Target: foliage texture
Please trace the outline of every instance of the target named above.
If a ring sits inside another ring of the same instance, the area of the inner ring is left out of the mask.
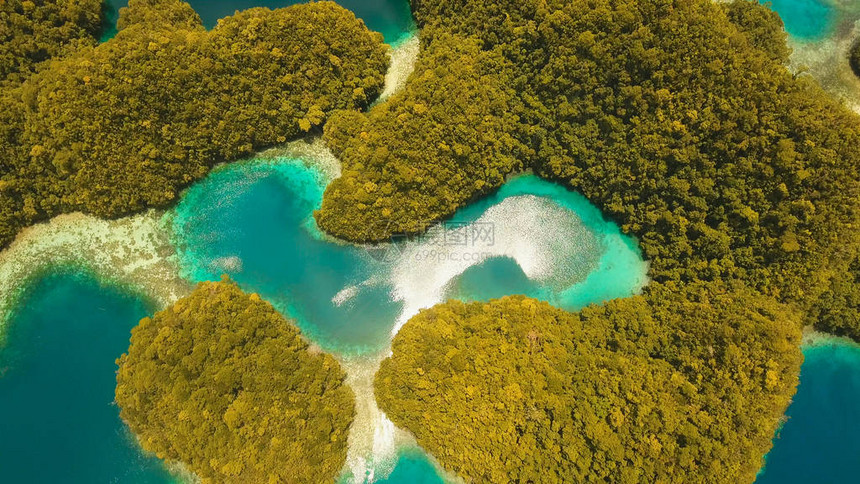
[[[102,2],[98,0],[5,0],[0,3],[0,81],[24,78],[31,73],[36,64],[58,55],[79,43],[92,45],[101,28],[102,16]]]
[[[345,374],[331,356],[310,350],[293,325],[255,294],[244,294],[233,282],[202,282],[193,293],[167,309],[141,321],[133,330],[129,351],[118,360],[116,399],[123,417],[145,448],[162,458],[181,461],[206,483],[308,483],[333,482],[346,460],[346,436],[354,415],[354,395],[344,382]]]
[[[324,136],[344,163],[343,176],[330,184],[317,219],[323,229],[350,240],[381,241],[400,233],[416,232],[502,184],[508,175],[527,169],[583,193],[626,232],[636,236],[650,266],[651,285],[644,295],[569,314],[525,298],[509,298],[482,305],[450,302],[419,314],[402,329],[376,380],[377,398],[390,419],[408,429],[445,467],[473,482],[752,482],[795,388],[800,364],[800,326],[811,323],[840,334],[860,335],[857,298],[858,172],[860,129],[857,118],[807,77],[793,75],[786,67],[789,53],[780,19],[756,2],[741,0],[729,4],[700,0],[414,0],[413,11],[422,31],[422,56],[405,90],[367,112],[334,115]]]
[[[800,332],[796,316],[744,289],[722,291],[701,287],[682,291],[657,285],[644,297],[634,297],[590,307],[575,315],[517,295],[484,303],[449,302],[424,311],[412,319],[394,339],[392,357],[384,361],[375,381],[380,408],[397,424],[413,430],[419,442],[445,466],[472,482],[560,483],[579,482],[752,482],[796,385],[802,356],[799,349]]]
[[[332,110],[363,108],[380,92],[388,59],[381,35],[369,31],[353,14],[331,2],[318,2],[274,10],[255,8],[221,20],[215,28],[206,32],[190,6],[177,0],[132,0],[129,7],[120,12],[120,32],[108,42],[79,49],[72,55],[50,62],[17,89],[4,91],[0,104],[0,245],[8,243],[21,227],[60,213],[78,210],[104,217],[113,217],[172,202],[181,188],[206,174],[214,163],[233,160],[261,148],[280,143],[321,126]]]
[[[729,5],[703,0],[500,0],[496,1],[416,0],[412,7],[422,31],[422,58],[403,92],[365,114],[336,115],[325,129],[326,138],[344,163],[344,176],[330,184],[317,219],[324,230],[353,241],[382,241],[397,233],[410,233],[448,216],[471,200],[501,186],[506,176],[527,168],[581,192],[626,231],[638,237],[656,281],[739,280],[768,295],[810,306],[827,286],[828,276],[845,268],[845,258],[834,255],[837,248],[856,239],[860,137],[857,118],[807,78],[794,76],[785,66],[788,54],[780,21],[764,7],[744,0]]]

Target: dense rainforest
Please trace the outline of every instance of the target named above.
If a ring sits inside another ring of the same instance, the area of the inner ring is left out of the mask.
[[[203,176],[214,165],[323,127],[325,140],[343,163],[343,176],[329,184],[316,221],[328,233],[355,242],[377,242],[421,230],[501,186],[510,175],[529,170],[582,193],[637,240],[650,265],[651,284],[642,295],[569,313],[521,296],[470,305],[452,301],[422,312],[401,329],[376,379],[379,405],[394,422],[410,431],[448,469],[476,482],[751,482],[798,382],[800,329],[805,324],[860,340],[858,221],[860,122],[811,80],[786,69],[789,51],[779,17],[753,0],[412,0],[413,13],[421,32],[421,55],[403,90],[365,112],[381,90],[388,61],[382,38],[332,1],[273,10],[252,9],[227,18],[207,32],[190,6],[178,0],[133,0],[120,13],[117,37],[98,45],[95,40],[101,18],[95,1],[2,2],[0,73],[0,248],[9,243],[23,226],[75,209],[109,218],[172,202],[182,187]],[[120,364],[116,397],[124,417],[148,451],[185,464],[207,482],[317,482],[334,479],[343,464],[354,401],[333,358],[311,351],[295,329],[267,304],[224,281],[202,284],[186,299],[140,323]]]
[[[444,467],[473,482],[752,482],[798,382],[800,328],[807,325],[860,339],[858,288],[858,179],[860,120],[808,77],[789,72],[786,39],[779,16],[753,1],[718,3],[705,0],[414,0],[412,9],[422,32],[421,59],[403,91],[365,113],[336,113],[324,129],[326,140],[343,162],[343,176],[329,185],[316,220],[328,232],[355,241],[387,241],[393,234],[416,233],[504,183],[508,176],[527,169],[581,192],[637,240],[650,263],[651,286],[640,296],[569,314],[529,299],[511,298],[484,304],[446,303],[416,316],[401,331],[375,382],[380,407],[397,424],[411,431]]]
[[[206,483],[308,483],[333,482],[345,462],[347,434],[354,417],[354,393],[344,384],[345,374],[333,357],[310,349],[295,327],[256,294],[245,294],[231,281],[200,283],[192,294],[142,322],[132,331],[131,347],[118,361],[116,397],[122,417],[136,434],[143,448],[165,459],[180,461]]]
[[[744,288],[722,289],[699,285],[682,290],[672,284],[650,286],[647,295],[612,301],[574,314],[519,295],[483,303],[451,301],[421,312],[402,328],[393,341],[393,357],[384,361],[375,382],[379,405],[396,424],[413,430],[419,442],[445,466],[470,482],[502,483],[643,482],[752,482],[780,420],[794,390],[801,361],[798,316]]]
[[[82,45],[94,45],[102,26],[102,0],[4,0],[0,5],[0,86],[22,79],[31,74],[35,66],[41,62]]]
[[[20,85],[4,88],[0,100],[0,197],[0,247],[10,241],[21,227],[63,212],[78,210],[108,218],[172,202],[181,188],[206,174],[215,163],[232,160],[315,129],[335,110],[364,108],[381,90],[388,59],[381,35],[368,31],[361,20],[333,2],[318,2],[274,10],[255,8],[221,20],[215,28],[206,32],[192,7],[178,0],[131,0],[129,7],[120,11],[119,32],[113,39],[98,45],[86,45],[65,56],[48,61]]]
[[[527,169],[581,192],[637,239],[651,263],[651,278],[663,282],[742,280],[753,289],[816,313],[821,293],[849,286],[829,283],[833,275],[845,272],[857,254],[858,180],[860,125],[856,116],[823,92],[808,76],[794,76],[786,67],[789,52],[779,16],[753,1],[717,3],[706,0],[507,0],[491,1],[415,0],[412,8],[422,32],[422,57],[403,91],[366,113],[335,114],[325,128],[325,137],[344,164],[343,177],[330,183],[316,220],[329,233],[354,241],[386,241],[393,233],[414,233],[500,186],[508,175]],[[845,327],[829,327],[823,319],[818,327],[848,335]]]

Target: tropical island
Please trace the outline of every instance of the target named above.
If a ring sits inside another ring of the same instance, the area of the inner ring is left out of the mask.
[[[345,374],[332,356],[312,351],[291,323],[258,296],[244,293],[230,280],[200,284],[193,293],[167,309],[145,319],[133,330],[129,352],[118,360],[116,399],[122,410],[121,415],[140,440],[142,447],[164,459],[180,462],[205,482],[282,482],[315,483],[335,480],[346,458],[346,437],[354,416],[354,394],[344,383]]]
[[[357,395],[345,355],[327,355],[288,317],[290,302],[275,306],[227,279],[201,283],[188,294],[138,324],[116,373],[116,404],[141,447],[209,482],[331,482],[343,478],[361,406],[380,412],[433,457],[438,468],[468,482],[754,482],[798,387],[803,331],[813,329],[860,342],[860,118],[811,78],[790,68],[790,49],[780,16],[754,0],[517,0],[413,0],[411,6],[421,43],[414,69],[399,90],[381,100],[391,48],[350,11],[327,0],[277,9],[253,8],[223,19],[209,31],[191,6],[179,0],[132,0],[120,12],[115,37],[99,43],[104,18],[100,1],[10,1],[0,6],[0,23],[12,33],[0,51],[0,248],[8,246],[26,227],[72,211],[113,219],[177,203],[188,186],[217,166],[306,136],[319,135],[340,165],[308,224],[320,229],[319,243],[400,247],[477,201],[491,197],[516,175],[533,174],[581,194],[634,241],[648,265],[648,285],[639,294],[566,310],[523,294],[469,303],[453,299],[423,309],[408,320],[366,376],[369,395]],[[358,284],[328,297],[333,305],[348,304]],[[844,60],[857,69],[860,46]],[[239,256],[220,266],[242,270]]]
[[[472,2],[421,1],[414,4],[426,51],[404,93],[381,110],[335,117],[326,128],[327,138],[346,165],[345,174],[329,186],[318,219],[322,227],[351,240],[383,240],[393,233],[415,231],[503,183],[507,174],[527,168],[581,192],[636,238],[651,263],[652,284],[642,297],[613,302],[569,316],[530,300],[505,299],[465,306],[455,301],[423,312],[401,330],[375,381],[381,408],[451,470],[470,480],[485,482],[730,482],[752,482],[795,388],[800,359],[799,330],[804,323],[838,334],[859,337],[856,297],[858,186],[858,119],[812,83],[787,71],[788,51],[779,17],[756,3],[666,2]],[[456,85],[465,110],[454,110],[436,96]]]

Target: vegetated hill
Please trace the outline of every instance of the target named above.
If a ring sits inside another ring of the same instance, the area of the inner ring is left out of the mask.
[[[345,463],[348,430],[354,418],[354,394],[346,385],[344,372],[331,355],[309,351],[308,344],[300,337],[298,330],[269,304],[254,294],[245,294],[231,281],[203,282],[188,296],[150,318],[145,318],[133,329],[129,351],[118,360],[116,399],[123,417],[137,436],[143,448],[165,459],[181,462],[207,483],[309,483],[333,482]]]
[[[78,49],[72,54],[45,64],[21,86],[1,92],[0,105],[0,247],[9,242],[20,228],[60,213],[79,210],[104,217],[114,217],[172,203],[181,188],[205,175],[213,164],[234,159],[303,134],[321,125],[332,110],[363,108],[381,92],[388,61],[381,34],[369,32],[361,20],[333,2],[317,2],[273,10],[258,7],[221,20],[211,32],[204,29],[197,14],[186,3],[175,0],[132,0],[120,13],[118,34],[108,42]]]

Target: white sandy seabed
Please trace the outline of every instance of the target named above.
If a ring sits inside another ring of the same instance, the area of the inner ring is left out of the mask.
[[[600,252],[599,243],[569,211],[547,200],[531,195],[510,197],[491,207],[473,223],[478,227],[492,223],[496,232],[494,241],[466,247],[438,244],[432,235],[405,246],[391,266],[390,281],[394,290],[392,297],[403,302],[403,309],[392,330],[392,339],[407,321],[422,309],[431,307],[443,301],[448,287],[463,272],[491,257],[508,257],[514,260],[529,278],[549,285],[566,287],[574,284],[595,266]],[[347,466],[354,482],[362,482],[361,475],[371,482],[390,473],[396,464],[398,452],[417,445],[410,434],[396,427],[377,406],[373,393],[373,379],[385,354],[374,357],[347,359],[342,361],[357,398],[357,416],[350,433]],[[449,481],[457,480],[443,472],[436,462],[431,459],[439,474]],[[354,292],[356,288],[351,286],[347,291]]]
[[[853,45],[860,40],[860,3],[855,0],[825,0],[833,5],[837,19],[832,31],[820,39],[808,40],[789,38],[789,45],[793,51],[790,60],[790,68],[794,73],[809,75],[816,79],[827,92],[844,102],[846,106],[860,114],[860,80],[851,69],[849,62],[850,50]]]
[[[30,227],[21,232],[9,247],[0,254],[0,331],[4,328],[13,306],[22,289],[38,275],[56,267],[66,266],[83,268],[92,272],[101,279],[129,287],[138,292],[145,294],[160,306],[165,306],[188,293],[190,285],[178,276],[179,271],[171,257],[173,250],[161,221],[161,212],[152,210],[139,215],[110,221],[78,213],[61,215],[48,222]]]

